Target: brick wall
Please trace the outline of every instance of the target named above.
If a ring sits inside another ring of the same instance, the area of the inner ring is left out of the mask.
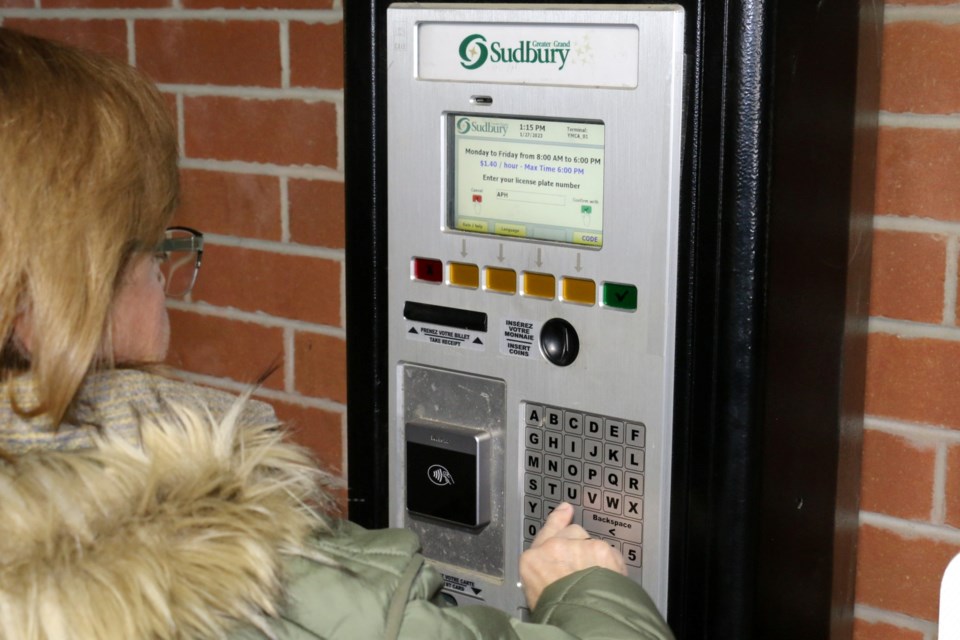
[[[868,366],[855,637],[859,640],[932,640],[936,635],[940,578],[949,560],[960,550],[960,328],[958,324],[958,254],[960,250],[960,91],[960,4],[932,0],[886,5],[882,68],[881,109]]]
[[[0,19],[4,25],[100,51],[137,65],[157,82],[179,124],[184,203],[174,222],[204,230],[206,241],[202,271],[191,301],[170,303],[173,338],[170,362],[198,382],[238,392],[276,362],[282,363],[257,395],[270,402],[330,469],[341,470],[345,459],[345,342],[343,293],[344,239],[342,152],[342,0],[0,0]]]
[[[344,457],[345,352],[343,307],[342,58],[341,0],[0,0],[2,23],[118,55],[148,72],[159,83],[180,123],[185,202],[177,222],[198,226],[209,235],[203,272],[192,301],[171,304],[174,338],[172,361],[200,382],[238,391],[281,355],[283,364],[260,392],[332,468],[341,468]],[[888,6],[885,33],[873,288],[870,329],[856,640],[931,640],[935,636],[939,578],[948,560],[960,550],[960,339],[957,290],[960,243],[960,71],[960,5],[936,0]]]

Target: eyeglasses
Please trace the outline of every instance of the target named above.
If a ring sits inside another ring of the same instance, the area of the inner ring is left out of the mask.
[[[179,226],[166,228],[165,238],[156,250],[161,260],[160,268],[165,280],[165,293],[167,297],[176,298],[182,298],[190,293],[197,278],[201,262],[203,250],[203,234],[195,229]]]

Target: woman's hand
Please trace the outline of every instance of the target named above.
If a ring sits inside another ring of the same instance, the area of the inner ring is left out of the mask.
[[[549,516],[528,550],[521,555],[519,568],[525,596],[531,611],[535,608],[542,592],[550,583],[583,569],[598,566],[626,575],[626,567],[621,555],[605,542],[592,538],[581,526],[570,524],[575,510],[570,504],[561,503]]]

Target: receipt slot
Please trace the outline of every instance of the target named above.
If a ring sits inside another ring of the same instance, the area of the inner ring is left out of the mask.
[[[863,326],[870,245],[867,220],[872,174],[878,13],[870,3],[789,3],[679,0],[671,3],[459,3],[352,0],[343,4],[346,28],[345,123],[349,514],[362,525],[407,527],[418,534],[426,558],[443,576],[447,600],[492,606],[521,617],[527,614],[518,571],[519,559],[558,503],[572,503],[576,522],[623,555],[629,577],[645,587],[679,638],[846,638],[851,634],[863,383]]]
[[[481,9],[394,4],[387,11],[388,354],[391,362],[389,420],[392,525],[416,530],[455,598],[519,611],[524,605],[517,563],[551,510],[564,501],[575,505],[575,521],[625,555],[630,576],[643,584],[661,606],[666,607],[671,466],[674,340],[681,148],[684,13],[678,6],[568,10],[545,17],[533,9]],[[476,458],[489,456],[481,493],[443,472],[440,456],[447,456],[473,479]],[[426,422],[434,439],[462,437],[471,453],[433,447],[424,440]],[[474,450],[472,433],[483,440],[483,453]]]

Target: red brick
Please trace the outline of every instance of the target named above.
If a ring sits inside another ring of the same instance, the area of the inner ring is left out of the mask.
[[[318,334],[298,332],[295,336],[295,390],[303,395],[329,399],[346,404],[346,345],[342,339]]]
[[[20,8],[35,8],[35,0],[5,0],[3,7],[7,9]]]
[[[280,254],[252,249],[209,245],[205,247],[202,270],[193,294],[194,299],[225,307],[233,307],[252,312],[261,311],[273,316],[333,326],[340,326],[340,263],[320,258]]]
[[[960,221],[960,180],[955,179],[960,173],[960,131],[931,129],[889,128],[880,128],[878,137],[876,207],[877,213],[910,216],[919,216],[951,221]]]
[[[293,100],[260,100],[223,97],[185,97],[184,102],[185,142],[186,156],[193,158],[209,158],[289,165],[311,165],[335,167],[337,163],[336,111],[333,103]]]
[[[855,618],[854,627],[853,640],[924,640],[924,634],[921,632],[894,626],[889,624],[881,623],[871,623]]]
[[[930,339],[908,339],[885,334],[873,333],[868,336],[868,348],[866,382],[866,412],[871,415],[944,426],[960,430],[960,376],[957,371],[960,360],[960,343]]]
[[[877,231],[874,235],[870,309],[870,315],[938,324],[943,320],[943,300],[946,265],[946,241],[944,237],[924,234],[887,231]]]
[[[955,317],[960,317],[960,288],[958,288],[957,292],[957,303],[954,310]],[[960,280],[960,265],[958,265],[958,280]],[[957,320],[954,320],[955,325]]]
[[[186,169],[181,172],[182,190],[182,204],[175,217],[176,224],[192,226],[206,233],[281,241],[280,187],[278,178],[270,176],[228,173],[202,170]]]
[[[345,222],[344,189],[343,183],[337,182],[302,180],[290,180],[288,184],[289,224],[292,242],[334,248],[343,248],[345,243]]]
[[[960,528],[960,446],[953,446],[948,449],[946,492],[946,523],[954,527]]]
[[[66,43],[76,47],[95,51],[126,62],[128,60],[127,31],[126,23],[122,20],[34,19],[6,18],[3,22],[4,27],[19,30],[37,36]]]
[[[268,400],[276,411],[277,415],[288,427],[294,440],[312,450],[316,456],[322,468],[334,475],[340,475],[344,467],[343,454],[343,415],[337,412],[314,408],[292,403]]]
[[[305,86],[338,89],[343,88],[343,52],[344,44],[342,23],[330,24],[309,24],[292,22],[289,29],[290,41],[290,59],[291,85],[299,87]]]
[[[929,520],[933,505],[933,488],[936,451],[933,447],[916,445],[903,437],[867,429],[864,433],[863,459],[861,493],[861,508],[866,511],[877,512],[901,518],[915,520]]]
[[[250,9],[254,8],[273,9],[331,9],[333,0],[182,0],[182,6],[186,9],[196,9],[219,8],[236,9],[241,8]]]
[[[159,82],[170,83],[279,87],[281,78],[279,27],[276,22],[256,21],[158,20],[138,20],[136,24],[137,64]]]
[[[170,310],[172,336],[171,349],[166,363],[177,368],[196,373],[230,379],[245,383],[253,383],[283,356],[283,329],[264,327],[256,324],[176,310]],[[264,386],[277,389],[283,389],[283,371],[276,371],[265,381]]]
[[[957,63],[960,58],[960,25],[928,22],[893,22],[885,25],[883,36],[883,50],[881,68],[882,77],[880,103],[880,109],[895,112],[926,113],[954,113],[960,110],[960,67]]]
[[[947,564],[960,550],[960,546],[921,537],[904,537],[892,532],[866,525],[860,527],[856,585],[856,603],[899,613],[930,621],[937,620],[940,581]]]
[[[109,8],[130,9],[153,8],[166,8],[172,6],[172,0],[42,0],[42,9],[75,8],[104,9]]]

